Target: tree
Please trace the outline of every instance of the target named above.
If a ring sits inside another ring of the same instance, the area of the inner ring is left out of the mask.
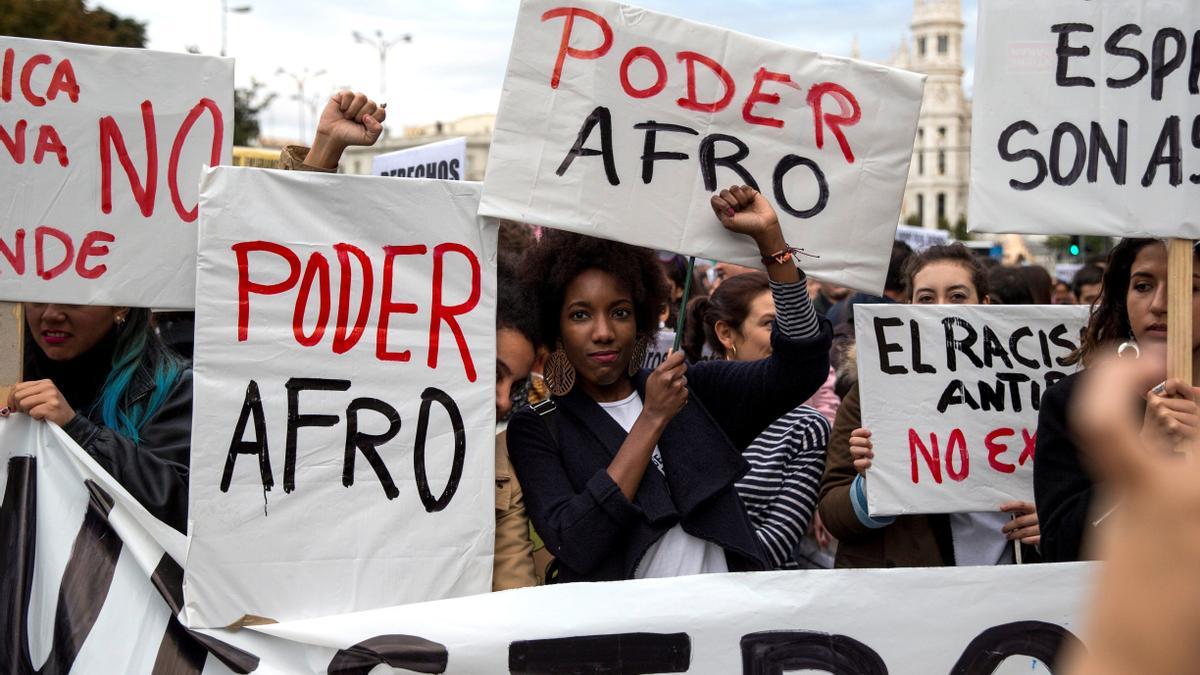
[[[131,18],[121,17],[101,7],[89,10],[82,0],[0,0],[0,35],[72,42],[94,45],[128,47],[144,47],[146,40],[145,24]]]
[[[970,241],[973,237],[972,233],[968,230],[966,216],[960,216],[952,230],[952,236],[959,241]]]
[[[256,141],[260,132],[258,116],[262,111],[271,104],[275,97],[276,93],[268,93],[260,100],[258,99],[265,84],[252,78],[249,87],[234,89],[234,135],[233,144],[239,146],[249,145]]]

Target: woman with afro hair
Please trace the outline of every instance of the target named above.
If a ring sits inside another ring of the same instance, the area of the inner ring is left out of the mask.
[[[529,516],[557,563],[551,581],[602,581],[769,568],[769,560],[734,486],[749,467],[740,451],[771,423],[810,397],[826,379],[831,329],[809,304],[805,278],[792,260],[773,208],[757,191],[745,186],[722,191],[710,203],[725,229],[753,238],[762,254],[777,309],[770,357],[755,361],[711,361],[688,366],[681,351],[674,353],[652,372],[638,367],[667,295],[662,271],[651,251],[551,230],[527,257],[526,272],[538,289],[543,338],[553,351],[543,370],[553,397],[513,416],[508,427],[509,453],[524,491]]]

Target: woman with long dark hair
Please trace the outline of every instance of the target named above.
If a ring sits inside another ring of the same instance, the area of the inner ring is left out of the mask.
[[[9,409],[57,424],[156,517],[183,532],[186,526],[192,404],[191,373],[188,363],[168,349],[155,332],[149,309],[36,303],[24,303],[28,347],[24,381],[14,386],[8,404]]]
[[[1196,403],[1196,389],[1174,379],[1163,382],[1166,373],[1167,299],[1167,247],[1157,239],[1124,239],[1110,253],[1099,296],[1078,350],[1070,359],[1086,368],[1102,355],[1117,352],[1124,357],[1152,360],[1156,367],[1144,369],[1151,378],[1138,383],[1136,390],[1112,393],[1146,400],[1141,435],[1143,444],[1154,451],[1166,453],[1200,435],[1200,411]],[[1068,376],[1047,390],[1040,406],[1034,466],[1035,499],[1042,527],[1041,551],[1047,561],[1071,561],[1091,557],[1086,545],[1092,530],[1102,526],[1116,504],[1097,503],[1092,475],[1069,430],[1068,410],[1082,372]],[[1193,280],[1192,325],[1194,367],[1200,369],[1197,350],[1200,345],[1200,294],[1196,275]]]
[[[778,569],[799,567],[792,556],[814,517],[831,427],[821,412],[807,405],[799,405],[771,423],[742,451],[751,469],[735,484],[759,538],[770,557],[772,567]],[[772,352],[771,339],[776,310],[767,274],[756,271],[725,280],[709,297],[697,298],[689,303],[684,350],[695,363],[705,345],[728,361],[755,361],[769,357]]]
[[[748,469],[741,452],[764,428],[809,397],[826,378],[831,331],[810,306],[804,281],[768,201],[750,187],[736,187],[712,198],[712,208],[727,230],[753,237],[765,260],[777,306],[771,356],[752,362],[711,361],[688,366],[681,351],[672,354],[654,371],[639,370],[639,353],[653,336],[667,292],[660,267],[651,252],[630,246],[549,230],[526,262],[526,271],[539,287],[543,337],[554,350],[543,370],[553,398],[513,415],[508,428],[509,452],[524,491],[529,517],[557,561],[557,581],[599,581],[767,568],[770,563],[733,484]]]

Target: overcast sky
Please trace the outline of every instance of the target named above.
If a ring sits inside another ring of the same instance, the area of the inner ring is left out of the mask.
[[[374,94],[379,88],[378,51],[354,41],[352,33],[382,31],[386,40],[411,33],[413,42],[395,45],[388,54],[386,100],[393,125],[419,124],[496,111],[518,6],[517,0],[361,0],[351,3],[305,0],[229,0],[229,6],[252,5],[251,12],[228,16],[228,54],[236,59],[237,84],[243,87],[254,77],[280,96],[261,118],[265,135],[294,139],[300,131],[296,81],[277,73],[281,69],[299,74],[324,70],[325,74],[307,81],[306,98],[320,101],[337,87],[350,86]],[[863,58],[886,62],[907,31],[913,7],[912,0],[642,0],[631,4],[816,51],[848,55],[855,35],[859,38]],[[180,52],[193,45],[206,55],[220,51],[221,0],[104,0],[100,3],[114,12],[148,23],[149,48]],[[976,0],[963,0],[968,87],[974,55]],[[311,113],[307,113],[306,137],[312,125]]]

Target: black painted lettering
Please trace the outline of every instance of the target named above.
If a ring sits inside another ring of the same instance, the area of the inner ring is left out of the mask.
[[[830,195],[829,185],[825,175],[817,163],[810,159],[796,155],[789,154],[780,160],[775,169],[773,176],[773,191],[777,203],[782,210],[795,217],[804,219],[816,216],[826,208]],[[787,197],[784,187],[784,181],[790,171],[797,167],[805,167],[811,172],[817,187],[817,196],[814,203],[810,208],[801,210],[795,208]]]
[[[612,138],[612,129],[611,114],[608,108],[599,105],[588,116],[585,120],[574,144],[556,171],[556,175],[563,176],[577,157],[601,156],[608,182],[614,186],[619,185],[620,181],[616,169]],[[598,124],[600,128],[601,142],[601,149],[599,150],[584,147],[593,130]]]
[[[689,155],[681,152],[658,151],[656,145],[658,132],[684,133],[698,136],[699,132],[694,129],[682,125],[656,122],[652,120],[634,125],[635,130],[645,130],[643,152],[641,157],[642,165],[642,179],[644,184],[650,184],[653,178],[654,162],[659,161],[681,161],[689,159]]]
[[[257,456],[263,489],[268,491],[274,486],[273,473],[271,467],[264,413],[257,381],[251,380],[248,386],[238,420],[235,427],[223,472],[220,488],[221,492],[228,492],[237,455],[242,454]],[[253,419],[255,437],[252,442],[244,439],[247,423]]]
[[[1090,55],[1090,48],[1086,46],[1070,46],[1070,35],[1076,32],[1089,33],[1094,32],[1094,28],[1089,24],[1081,23],[1064,23],[1051,26],[1051,32],[1058,34],[1056,80],[1057,87],[1095,87],[1095,82],[1091,78],[1079,76],[1068,75],[1070,57],[1086,57]]]
[[[466,441],[464,422],[457,405],[451,397],[440,389],[431,387],[423,390],[414,450],[414,473],[420,499],[427,512],[439,512],[447,507],[455,493],[462,476],[465,459]],[[446,411],[450,419],[454,438],[453,458],[451,472],[441,496],[435,499],[430,490],[426,465],[426,446],[430,409],[434,401],[438,402]]]
[[[1043,183],[1048,174],[1048,168],[1045,157],[1039,152],[1031,148],[1022,149],[1014,152],[1010,148],[1013,136],[1018,132],[1023,131],[1035,136],[1039,133],[1035,125],[1027,121],[1019,121],[1012,124],[1003,131],[998,142],[998,151],[1002,160],[1013,163],[1026,159],[1031,159],[1035,162],[1036,174],[1031,180],[1023,182],[1012,178],[1009,183],[1012,188],[1019,191],[1027,191],[1035,189]]]
[[[398,411],[390,405],[378,399],[362,397],[354,399],[348,407],[346,413],[347,425],[342,483],[346,487],[353,486],[356,449],[363,454],[374,471],[388,499],[395,499],[399,492],[383,460],[378,453],[377,448],[393,439],[401,430],[401,420]],[[388,429],[380,434],[365,434],[359,430],[359,414],[360,410],[370,410],[380,414],[388,421]]]
[[[347,391],[351,386],[350,380],[337,380],[322,378],[290,378],[285,385],[288,403],[284,480],[284,489],[287,494],[295,489],[295,467],[297,456],[297,448],[298,430],[302,427],[330,427],[336,425],[340,419],[338,415],[320,414],[299,414],[299,394],[303,391]]]
[[[750,155],[749,147],[743,142],[735,137],[724,134],[711,134],[702,139],[699,148],[699,159],[702,176],[706,191],[714,193],[717,189],[716,170],[718,166],[729,169],[736,173],[743,183],[760,191],[757,183],[754,178],[740,163]],[[732,154],[719,157],[715,155],[715,145],[720,142],[732,144],[737,150]]]

